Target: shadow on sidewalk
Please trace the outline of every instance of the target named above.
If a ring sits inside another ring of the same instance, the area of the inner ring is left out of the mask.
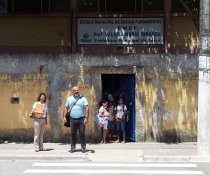
[[[39,151],[51,151],[55,149],[50,148],[46,148],[42,150]]]
[[[93,150],[87,149],[86,152],[95,153],[95,150]]]
[[[86,153],[95,153],[95,150],[87,149],[86,148]],[[73,152],[82,152],[82,150],[81,149],[77,149]]]

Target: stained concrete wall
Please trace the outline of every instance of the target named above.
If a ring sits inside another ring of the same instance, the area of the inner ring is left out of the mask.
[[[45,141],[54,141],[65,142],[69,141],[69,129],[63,127],[62,120],[62,111],[67,97],[72,93],[68,89],[77,83],[81,88],[81,93],[86,96],[89,102],[91,118],[87,127],[87,137],[88,141],[93,142],[99,141],[99,132],[95,122],[95,116],[97,112],[97,105],[100,100],[102,95],[101,78],[102,73],[134,74],[136,79],[135,109],[136,121],[135,131],[136,141],[140,142],[145,141],[173,141],[177,142],[182,141],[192,141],[196,140],[197,111],[197,62],[197,55],[162,55],[158,54],[148,55],[139,54],[133,55],[105,56],[96,56],[77,54],[62,55],[50,54],[40,55],[32,54],[12,55],[0,55],[0,90],[2,93],[0,113],[0,138],[16,141],[33,141],[33,122],[27,116],[31,109],[33,103],[40,92],[46,92],[49,109],[49,123],[46,130]],[[20,97],[20,104],[10,104],[11,97]]]

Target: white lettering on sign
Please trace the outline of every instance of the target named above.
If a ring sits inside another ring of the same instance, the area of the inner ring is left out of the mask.
[[[77,24],[77,44],[100,44],[131,45],[147,44],[152,45],[164,45],[164,18],[78,18]]]

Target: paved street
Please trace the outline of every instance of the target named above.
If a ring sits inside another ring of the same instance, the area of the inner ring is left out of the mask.
[[[59,174],[57,175],[66,174],[75,174],[73,175],[82,174],[86,175],[91,174],[98,174],[102,175],[109,174],[121,174],[130,175],[134,174],[160,175],[206,175],[210,174],[210,170],[207,163],[153,163],[111,163],[90,163],[82,162],[64,161],[58,160],[50,161],[44,160],[46,161],[38,160],[35,161],[31,160],[11,161],[0,161],[0,175],[23,175],[34,174],[38,175],[51,174]]]

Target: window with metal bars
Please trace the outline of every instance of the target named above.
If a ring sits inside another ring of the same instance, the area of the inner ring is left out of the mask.
[[[1,14],[14,13],[49,13],[70,12],[71,6],[71,0],[0,0],[0,12]]]
[[[159,12],[164,11],[164,0],[78,0],[77,3],[77,8],[79,12],[90,12],[109,13],[135,13],[154,12]]]

